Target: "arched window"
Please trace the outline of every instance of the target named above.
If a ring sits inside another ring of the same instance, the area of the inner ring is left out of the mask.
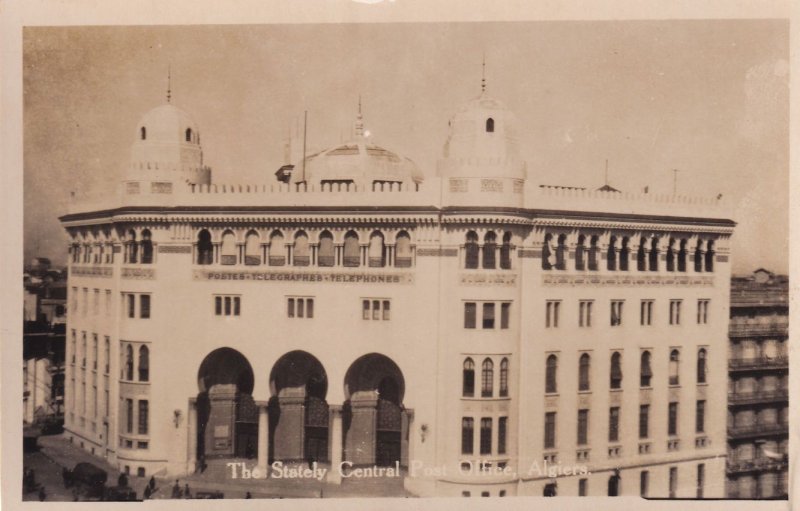
[[[705,272],[714,272],[714,258],[715,254],[714,247],[714,241],[710,239],[707,243],[707,247],[705,255]]]
[[[465,268],[470,269],[474,269],[478,268],[479,255],[478,236],[474,231],[470,231],[466,234],[465,249]]]
[[[493,231],[489,231],[484,235],[483,254],[483,262],[482,267],[485,269],[496,269],[496,250],[497,246],[496,239],[496,235]]]
[[[546,359],[546,372],[545,393],[557,393],[557,359],[556,355],[552,354]]]
[[[608,481],[608,496],[615,497],[619,495],[620,477],[619,475],[611,475]]]
[[[473,397],[475,388],[475,366],[473,361],[470,357],[464,361],[463,368],[462,395],[465,397]]]
[[[370,237],[368,252],[368,261],[369,267],[385,267],[385,252],[384,237],[382,233],[378,231],[374,231]]]
[[[687,239],[681,239],[679,243],[678,259],[677,266],[677,270],[680,272],[687,272]]]
[[[706,356],[707,358],[707,354],[706,349],[702,348],[698,351],[697,360],[697,383],[706,383],[707,363]]]
[[[318,265],[322,267],[332,267],[335,263],[335,256],[333,238],[332,234],[327,230],[322,232],[319,236]]]
[[[593,235],[590,240],[588,267],[589,271],[597,271],[599,266],[598,265],[598,257],[599,249],[598,245],[599,241],[599,237],[597,235]]]
[[[304,231],[298,231],[295,235],[293,254],[293,266],[308,266],[310,263],[310,255],[308,237]]]
[[[617,389],[621,388],[622,375],[621,364],[621,354],[618,352],[614,352],[611,357],[610,378],[610,389]]]
[[[187,128],[185,131],[185,141],[187,142],[191,142],[192,140],[192,132],[191,128]]]
[[[542,248],[542,269],[549,270],[553,268],[556,262],[555,255],[556,249],[554,245],[553,238],[553,234],[547,233],[544,238],[544,242]]]
[[[675,271],[675,260],[674,247],[675,239],[670,237],[668,241],[667,251],[666,256],[666,270],[670,272]]]
[[[140,382],[145,382],[149,381],[149,350],[146,345],[142,345],[139,349],[139,355],[138,374]]]
[[[153,246],[151,238],[151,231],[146,229],[142,232],[141,251],[141,262],[144,264],[152,264],[153,260]]]
[[[629,269],[630,254],[629,243],[629,237],[623,237],[621,245],[619,261],[619,269],[622,271],[628,271]]]
[[[501,362],[500,368],[500,372],[499,393],[500,397],[508,397],[508,378],[509,362],[507,358],[503,358]]]
[[[607,254],[607,269],[610,271],[615,271],[617,268],[617,249],[616,245],[617,239],[615,236],[611,236],[609,242]]]
[[[550,483],[546,484],[543,490],[543,497],[556,497],[557,495],[557,484],[555,483]]]
[[[586,236],[582,234],[578,238],[577,244],[575,250],[575,269],[581,271],[586,269],[585,260],[585,251],[586,249],[585,244]]]
[[[482,384],[481,397],[493,397],[493,363],[491,359],[487,358],[482,362]]]
[[[502,244],[500,252],[500,269],[511,269],[511,253],[512,245],[511,247],[512,236],[511,232],[505,232],[503,236]]]
[[[650,387],[651,383],[652,374],[651,363],[651,355],[649,351],[644,351],[641,356],[640,365],[640,387]]]
[[[134,376],[133,375],[134,362],[133,355],[133,347],[129,344],[126,345],[125,372],[125,379],[129,381],[133,381]]]
[[[211,236],[208,230],[203,229],[198,233],[197,250],[197,264],[202,265],[209,265],[213,263],[213,245],[211,240]]]
[[[646,252],[646,247],[647,241],[646,237],[641,237],[639,247],[637,253],[637,271],[646,271],[647,269],[646,265],[647,261]]]
[[[286,264],[286,248],[282,231],[276,230],[270,235],[269,260],[269,265],[274,266],[282,266]]]
[[[140,129],[140,136],[141,140],[146,140],[146,129],[143,125]]]
[[[135,231],[131,230],[128,233],[129,238],[128,241],[128,263],[136,263],[138,259],[138,245],[136,241],[136,235]]]
[[[656,237],[654,237],[651,242],[651,247],[649,257],[649,271],[658,271],[659,247],[658,249],[659,239]]]
[[[409,234],[405,231],[402,231],[397,234],[395,244],[395,266],[403,268],[411,267],[413,254],[412,253],[411,242]]]
[[[486,132],[490,133],[494,132],[494,122],[493,118],[488,118],[486,121]]]
[[[245,237],[245,265],[261,265],[261,255],[260,238],[256,231],[250,230]]]
[[[702,244],[703,244],[702,240],[698,240],[697,245],[695,250],[694,265],[695,272],[703,272],[703,249]]]
[[[679,352],[676,348],[670,352],[669,371],[669,385],[679,385]]]
[[[591,365],[590,355],[586,353],[581,355],[579,362],[579,391],[586,391],[590,390],[590,363]]]
[[[361,259],[360,256],[360,250],[358,236],[354,231],[350,231],[345,235],[344,242],[344,250],[343,265],[346,267],[356,267],[360,266]]]
[[[228,230],[223,233],[220,250],[220,263],[224,265],[235,265],[237,262],[237,249],[234,232]]]
[[[559,235],[557,240],[556,255],[556,268],[560,270],[566,270],[567,249],[566,242],[566,235],[564,234]]]

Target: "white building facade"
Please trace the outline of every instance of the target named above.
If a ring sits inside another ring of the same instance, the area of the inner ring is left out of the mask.
[[[455,113],[436,176],[425,178],[412,161],[369,142],[359,114],[351,141],[296,162],[283,183],[215,184],[203,163],[199,129],[187,114],[168,104],[149,112],[137,126],[131,166],[117,196],[100,203],[78,205],[60,220],[71,236],[67,341],[66,437],[138,475],[193,473],[202,459],[245,458],[265,470],[270,464],[314,461],[329,468],[328,481],[340,482],[339,466],[401,466],[406,489],[420,496],[589,495],[646,495],[652,497],[725,497],[727,339],[730,275],[729,241],[734,225],[718,201],[544,187],[528,178],[510,110],[484,93]]]

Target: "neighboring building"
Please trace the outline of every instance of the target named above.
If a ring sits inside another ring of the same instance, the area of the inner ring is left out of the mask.
[[[728,416],[728,496],[734,498],[788,498],[788,457],[789,453],[788,424],[789,419],[788,368],[789,282],[786,276],[775,275],[760,268],[752,276],[731,278],[731,303]]]
[[[157,471],[177,476],[195,471],[199,459],[246,457],[262,469],[274,461],[301,463],[314,459],[326,466],[403,466],[405,486],[416,495],[473,496],[540,495],[646,495],[650,497],[725,497],[727,343],[731,220],[718,201],[540,186],[520,158],[514,115],[484,92],[455,113],[436,177],[426,178],[412,161],[370,142],[359,113],[351,141],[282,165],[274,183],[211,184],[211,171],[203,165],[198,127],[186,113],[167,103],[146,114],[136,127],[132,162],[117,197],[78,205],[60,219],[70,235],[67,438],[131,473],[148,476]],[[338,470],[329,471],[328,481],[339,482]]]
[[[66,282],[60,279],[60,273],[49,269],[49,259],[37,258],[34,263],[47,262],[46,267],[32,267],[26,271],[24,298],[23,359],[23,420],[30,424],[63,420],[65,335],[66,317]]]

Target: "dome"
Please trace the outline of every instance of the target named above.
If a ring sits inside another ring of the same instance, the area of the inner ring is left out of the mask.
[[[139,121],[136,134],[137,140],[161,142],[185,142],[199,144],[199,131],[196,123],[189,114],[171,104],[164,104],[149,111]]]

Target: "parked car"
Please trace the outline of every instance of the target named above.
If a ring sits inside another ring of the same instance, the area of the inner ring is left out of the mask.
[[[132,488],[128,486],[115,486],[106,488],[104,500],[109,501],[137,501],[137,496],[136,491]]]
[[[72,483],[76,487],[78,495],[90,498],[98,498],[102,500],[105,496],[105,485],[108,476],[106,472],[93,464],[86,462],[77,463],[69,477]]]

